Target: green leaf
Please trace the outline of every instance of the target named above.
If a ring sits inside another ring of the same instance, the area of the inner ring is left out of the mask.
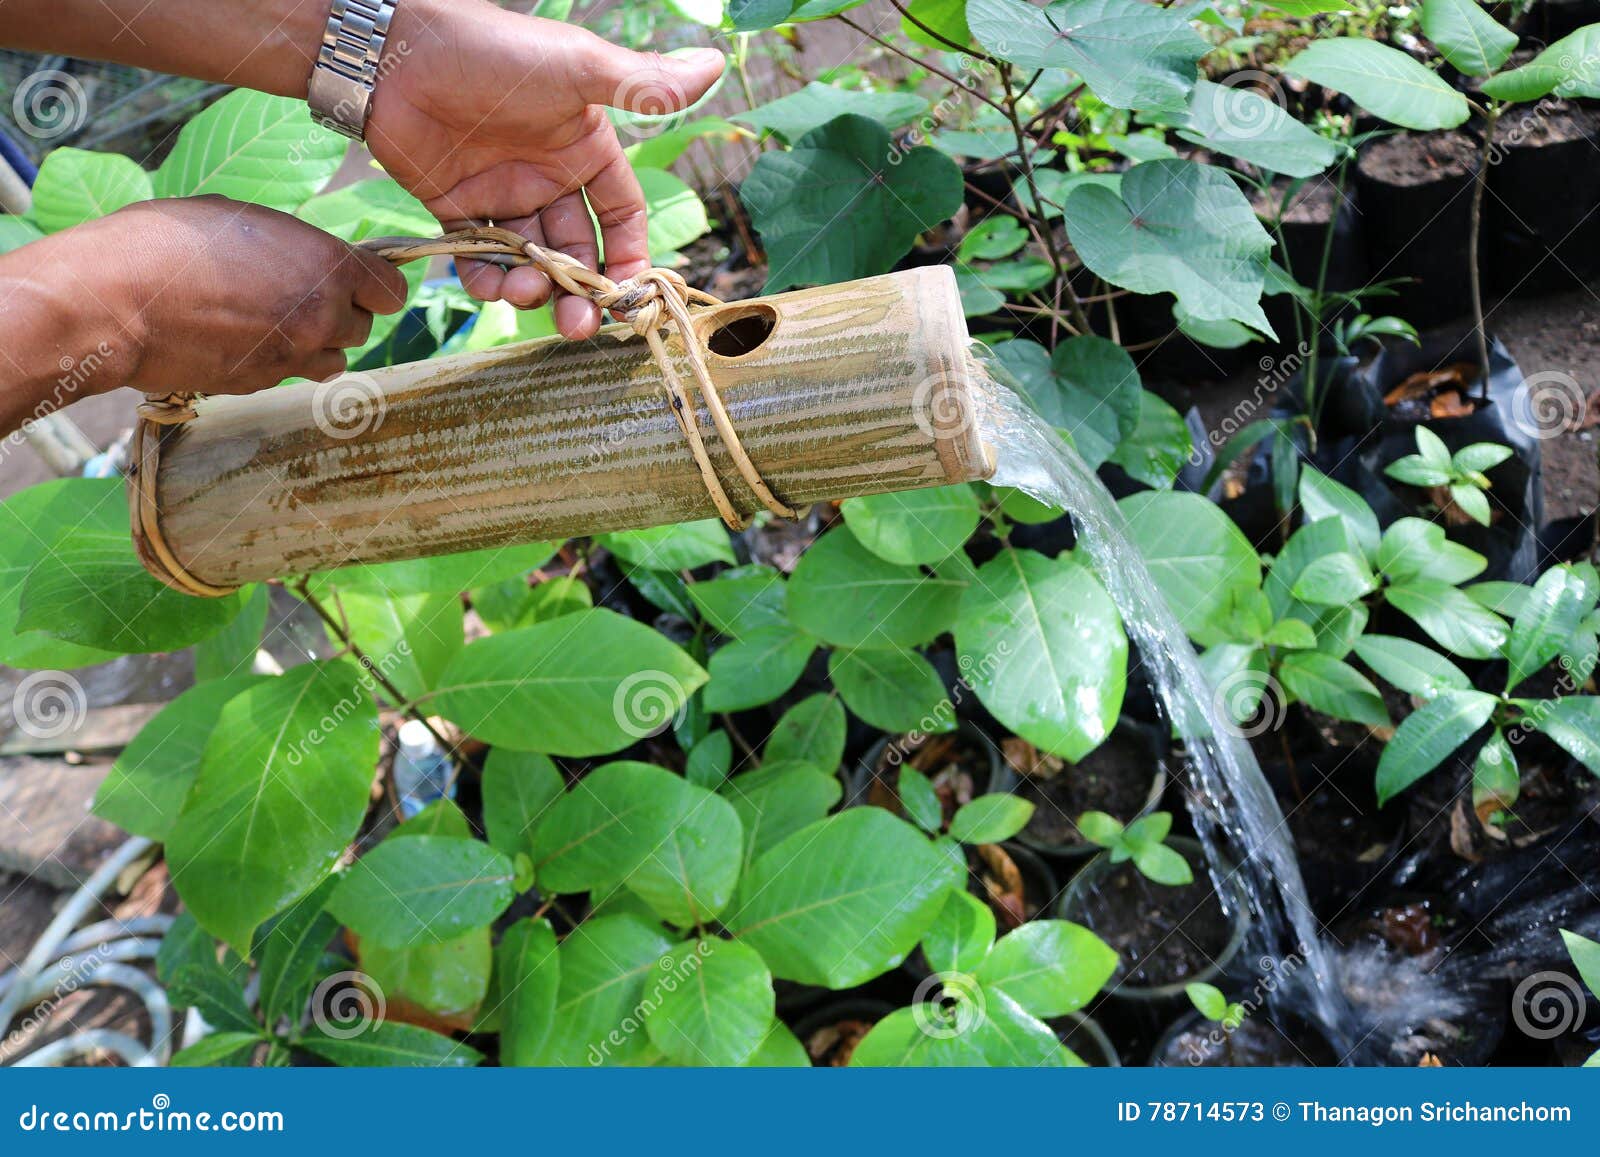
[[[298,1020],[319,977],[322,957],[338,931],[338,921],[325,910],[327,900],[338,880],[330,877],[263,928],[256,951],[260,976],[260,1005],[268,1026],[275,1028],[282,1019]]]
[[[795,832],[824,818],[841,797],[843,789],[838,777],[806,764],[768,761],[761,768],[743,773],[729,780],[718,793],[732,805],[740,820],[744,843],[743,866],[747,867],[756,858]]]
[[[1425,0],[1420,16],[1422,30],[1449,63],[1462,73],[1482,77],[1495,73],[1506,61],[1518,43],[1517,35],[1498,23],[1481,8],[1476,0]]]
[[[929,968],[936,972],[972,973],[979,967],[995,942],[996,922],[994,914],[988,905],[966,891],[953,889],[948,894],[940,913],[921,941],[923,954]]]
[[[179,695],[151,719],[118,757],[95,794],[94,813],[134,834],[163,841],[173,828],[199,772],[202,754],[225,704],[241,692],[265,681],[264,677],[246,675],[196,685]]]
[[[663,971],[658,962],[675,944],[661,929],[628,914],[586,919],[560,946],[560,980],[554,1020],[538,1063],[546,1065],[581,1066],[640,1063],[648,1058],[653,1049],[640,1015],[643,1001],[659,1002],[663,993]]]
[[[1452,456],[1452,463],[1456,470],[1465,473],[1484,473],[1509,459],[1514,453],[1510,447],[1494,443],[1473,443],[1464,447]]]
[[[555,935],[548,920],[523,919],[506,929],[495,952],[495,970],[503,997],[500,1057],[501,1065],[518,1067],[537,1064],[546,1046],[554,1021],[562,976],[561,959]]]
[[[1449,488],[1450,498],[1459,509],[1480,525],[1487,527],[1491,521],[1491,509],[1486,493],[1475,485],[1468,483],[1454,483]]]
[[[717,518],[635,531],[625,531],[597,536],[595,541],[629,563],[654,570],[676,571],[695,568],[713,562],[735,563],[727,528]]]
[[[264,1040],[259,1032],[236,1031],[232,1032],[214,1032],[172,1056],[168,1064],[172,1067],[211,1067],[248,1065],[255,1050]]]
[[[1142,294],[1173,292],[1186,314],[1197,320],[1234,320],[1270,337],[1272,330],[1260,307],[1267,256],[1273,244],[1238,187],[1219,169],[1180,160],[1160,160],[1138,164],[1123,175],[1120,195],[1102,186],[1080,186],[1067,198],[1064,214],[1069,237],[1086,267],[1112,284]]]
[[[296,213],[299,218],[346,241],[353,242],[372,236],[397,235],[428,235],[437,230],[437,221],[418,200],[392,179],[379,177],[360,181],[314,197],[300,205]]]
[[[929,108],[928,101],[910,92],[852,91],[813,81],[801,89],[730,118],[758,130],[775,133],[789,143],[798,142],[809,133],[846,114],[856,114],[876,121],[888,129],[898,128],[923,115]]]
[[[1315,651],[1302,651],[1285,656],[1278,670],[1278,679],[1288,693],[1314,710],[1336,718],[1378,727],[1388,727],[1390,720],[1382,695],[1368,679],[1343,661]]]
[[[1596,77],[1596,68],[1600,63],[1600,25],[1589,24],[1547,46],[1525,65],[1491,78],[1482,85],[1483,92],[1494,99],[1515,102],[1531,101],[1550,94],[1565,99],[1600,97],[1600,83]]]
[[[1378,556],[1381,534],[1377,518],[1365,500],[1356,492],[1307,465],[1301,472],[1299,484],[1299,499],[1307,522],[1313,522],[1327,518],[1338,518],[1344,523],[1365,560],[1374,561]]]
[[[153,196],[151,178],[132,160],[119,154],[87,151],[62,146],[50,152],[40,166],[33,187],[33,221],[48,234],[102,217],[128,204],[149,199]]]
[[[1294,584],[1291,593],[1296,600],[1310,604],[1338,606],[1357,601],[1377,588],[1378,582],[1361,556],[1347,552],[1334,552],[1312,560],[1300,573]]]
[[[906,816],[919,827],[930,834],[937,834],[943,825],[943,806],[937,793],[928,777],[913,767],[902,764],[896,775],[896,792]]]
[[[1469,658],[1488,659],[1497,657],[1508,639],[1509,630],[1505,622],[1466,595],[1458,588],[1438,581],[1418,579],[1386,588],[1386,598],[1392,606],[1412,619],[1436,642],[1452,653]]]
[[[910,648],[929,641],[952,626],[965,583],[954,579],[927,575],[917,568],[888,563],[866,549],[846,526],[823,535],[804,553],[787,584],[787,610],[796,626],[837,647]]]
[[[245,588],[243,608],[227,627],[196,645],[194,658],[196,683],[250,673],[260,645],[269,607],[270,588],[264,583]]]
[[[1262,642],[1267,645],[1300,650],[1316,648],[1316,634],[1310,625],[1298,619],[1289,618],[1280,620],[1276,623],[1263,635]]]
[[[1105,848],[1113,848],[1123,840],[1125,828],[1121,821],[1101,811],[1088,811],[1079,816],[1076,822],[1079,832],[1092,843]]]
[[[1487,722],[1497,702],[1494,696],[1468,690],[1442,691],[1402,721],[1382,753],[1376,775],[1379,804],[1383,805],[1436,767]]]
[[[969,485],[961,484],[846,499],[840,506],[847,524],[861,545],[884,560],[901,565],[936,565],[961,548],[980,521],[978,502]]]
[[[1051,355],[1036,343],[1024,340],[1004,341],[993,346],[993,354],[1015,376],[1032,408],[1054,427],[1067,433],[1088,464],[1095,468],[1108,459],[1124,439],[1133,434],[1139,422],[1143,396],[1138,370],[1131,356],[1112,341],[1093,335],[1084,335],[1063,341]]]
[[[1218,84],[1202,79],[1195,84],[1187,109],[1179,124],[1179,134],[1186,140],[1241,159],[1272,172],[1298,178],[1310,178],[1322,172],[1340,156],[1342,147],[1299,122],[1275,101],[1249,88]]]
[[[1424,519],[1408,517],[1397,520],[1384,532],[1377,556],[1378,569],[1393,583],[1406,583],[1415,579],[1425,579],[1454,585],[1470,580],[1487,568],[1487,559],[1482,555],[1447,539],[1444,527]]]
[[[357,831],[366,812],[379,743],[376,711],[358,669],[341,662],[308,663],[245,690],[225,703],[203,753],[195,785],[166,842],[166,857],[177,892],[204,928],[238,948],[248,950],[256,926],[317,885],[330,872]]]
[[[6,214],[0,216],[0,254],[9,253],[25,245],[43,238],[45,234],[29,220],[19,217]]]
[[[900,733],[914,731],[937,733],[954,729],[954,713],[939,675],[928,660],[914,651],[891,649],[834,650],[829,659],[829,674],[839,694],[852,713],[882,731]]]
[[[1600,944],[1562,928],[1561,934],[1564,945],[1580,976],[1591,993],[1600,994]]]
[[[1467,594],[1482,605],[1504,618],[1514,620],[1524,612],[1532,590],[1531,586],[1507,581],[1485,581],[1463,588]]]
[[[1567,696],[1542,702],[1538,710],[1528,714],[1527,721],[1600,777],[1600,698],[1589,696]]]
[[[647,244],[652,257],[661,263],[671,261],[671,255],[707,233],[710,227],[705,205],[693,188],[672,173],[658,168],[635,167],[634,172],[643,193],[647,216]]]
[[[1156,883],[1176,887],[1189,885],[1193,879],[1193,872],[1186,858],[1176,850],[1159,843],[1140,846],[1131,853],[1136,868],[1146,877]]]
[[[468,1021],[484,1002],[489,991],[494,959],[488,927],[482,927],[445,941],[400,948],[385,946],[369,940],[359,941],[361,968],[389,1001],[400,1001],[453,1021]]]
[[[11,573],[20,591],[15,627],[18,632],[38,631],[79,646],[120,653],[140,653],[179,650],[226,627],[239,614],[244,598],[240,592],[218,599],[196,599],[164,586],[146,571],[133,550],[123,483],[118,479],[70,479],[40,498],[61,521],[28,529],[22,543],[20,566],[27,566],[25,577]],[[17,515],[32,505],[22,504]]]
[[[745,710],[773,701],[789,690],[800,677],[817,645],[816,639],[789,624],[758,628],[718,649],[709,660],[710,683],[706,686],[702,700],[707,711],[719,713]]]
[[[556,544],[533,543],[519,546],[490,548],[420,559],[346,567],[317,576],[315,585],[332,584],[341,589],[391,597],[431,593],[452,594],[523,575],[544,564],[555,553]]]
[[[1379,635],[1368,635],[1355,640],[1354,647],[1356,654],[1379,676],[1400,690],[1425,700],[1433,698],[1442,691],[1471,689],[1471,682],[1463,672],[1446,658],[1430,648],[1403,638]]]
[[[756,860],[745,875],[725,923],[734,936],[757,950],[777,977],[837,989],[853,987],[899,964],[936,918],[951,883],[950,864],[915,829],[879,808],[855,808],[823,820],[788,837]]]
[[[365,855],[348,871],[328,901],[328,909],[359,936],[385,946],[404,947],[441,942],[492,922],[512,902],[514,868],[510,859],[481,841],[445,836],[415,836],[407,840],[389,839]]]
[[[732,896],[743,865],[743,829],[738,813],[724,798],[684,782],[692,803],[624,881],[628,889],[645,901],[660,918],[681,928],[706,924],[720,913]]]
[[[983,260],[994,261],[1010,256],[1023,247],[1028,239],[1028,232],[1015,218],[997,213],[978,221],[964,236],[958,249],[958,258],[962,261]]]
[[[765,746],[764,757],[767,762],[795,761],[808,763],[830,774],[836,769],[843,760],[847,724],[844,709],[835,697],[817,693],[789,708],[779,720]]]
[[[1513,749],[1498,726],[1480,750],[1473,768],[1473,807],[1481,815],[1485,806],[1491,804],[1498,808],[1509,807],[1516,802],[1520,789],[1520,775]]]
[[[1594,594],[1583,577],[1569,566],[1558,566],[1546,571],[1536,582],[1511,630],[1505,650],[1508,668],[1505,690],[1509,693],[1563,651],[1578,632],[1580,623],[1594,604]]]
[[[885,272],[912,247],[917,235],[951,217],[963,203],[961,170],[948,158],[925,145],[897,151],[882,123],[848,113],[804,135],[789,152],[763,152],[741,187],[741,196],[768,252],[769,272],[765,293],[801,284],[839,282]]]
[[[795,0],[727,0],[727,18],[733,30],[741,32],[757,31],[772,27],[787,20],[795,5]]]
[[[708,677],[683,651],[649,628],[605,609],[593,609],[477,640],[455,655],[440,677],[433,702],[436,710],[485,742],[514,749],[573,756],[614,752],[664,728]]]
[[[482,1054],[462,1043],[426,1029],[392,1021],[377,1021],[356,1037],[331,1036],[315,1028],[297,1041],[301,1047],[337,1065],[347,1067],[416,1067],[457,1068],[474,1067],[483,1061]]]
[[[463,609],[459,596],[455,593],[389,597],[368,595],[357,591],[341,594],[340,605],[352,638],[375,666],[407,697],[416,700],[434,688],[449,662],[463,648]]]
[[[1231,613],[1238,592],[1257,589],[1263,580],[1259,558],[1239,528],[1214,504],[1199,494],[1168,492],[1134,494],[1117,503],[1155,584],[1190,637],[1204,646],[1233,640]]]
[[[1420,131],[1453,128],[1467,120],[1470,109],[1466,98],[1401,50],[1361,37],[1339,37],[1315,41],[1286,64],[1284,71],[1346,95],[1378,117],[1402,127]]]
[[[1003,793],[991,793],[977,797],[958,809],[950,823],[950,835],[959,842],[971,844],[997,843],[1011,838],[1021,831],[1033,814],[1035,805],[1016,796]]]
[[[1096,97],[1115,108],[1149,111],[1182,109],[1195,82],[1196,65],[1209,47],[1181,15],[1132,0],[1059,0],[1043,10],[1018,0],[967,0],[967,21],[973,35],[989,53],[1025,69],[1067,69],[1081,77]]]
[[[664,987],[660,1001],[644,1018],[650,1040],[674,1063],[685,1065],[733,1067],[747,1063],[766,1038],[776,1012],[772,976],[758,952],[738,941],[701,940],[680,946],[663,958],[662,969],[686,974],[680,983]]]
[[[172,1006],[197,1009],[210,1025],[221,1031],[261,1033],[261,1028],[244,997],[241,985],[219,967],[187,965],[178,969],[167,984],[168,998]]]
[[[560,771],[546,756],[496,747],[491,750],[485,762],[481,783],[483,823],[488,843],[506,856],[514,857],[519,853],[533,854],[533,829],[562,794],[564,785]]]
[[[1193,445],[1191,433],[1182,415],[1157,395],[1147,390],[1141,390],[1139,420],[1132,434],[1125,438],[1108,459],[1135,479],[1157,489],[1169,487],[1192,455]]]
[[[1228,1016],[1229,1003],[1223,993],[1213,985],[1201,982],[1196,982],[1185,985],[1185,992],[1196,1009],[1209,1020],[1220,1023]]]
[[[960,664],[977,696],[1001,723],[1042,749],[1077,763],[1109,735],[1119,714],[1126,684],[1127,640],[1114,604],[1091,571],[1068,554],[1051,560],[1033,551],[1007,550],[983,566],[962,602],[955,633]]]
[[[1429,463],[1419,455],[1406,455],[1385,466],[1384,474],[1405,484],[1426,488],[1446,485],[1452,476],[1449,470]]]
[[[693,746],[686,756],[685,777],[691,784],[713,791],[720,787],[729,774],[732,764],[732,743],[726,731],[719,729],[711,732]]]
[[[214,194],[292,212],[328,182],[343,161],[349,141],[311,120],[302,101],[237,88],[194,117],[181,130],[176,145],[153,177],[154,194],[162,198]]]
[[[772,568],[760,566],[725,572],[713,580],[688,585],[689,597],[708,622],[720,633],[732,637],[739,637],[759,628],[786,625],[788,620],[785,604],[785,587],[783,577]]]
[[[1117,966],[1117,953],[1088,929],[1068,921],[1048,919],[1028,922],[999,939],[974,974],[986,990],[1002,990],[1034,1017],[1063,1016],[1085,1007],[1110,979]]]

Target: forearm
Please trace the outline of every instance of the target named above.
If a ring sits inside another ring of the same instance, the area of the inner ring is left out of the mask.
[[[327,0],[137,0],[4,0],[0,42],[11,48],[117,62],[188,77],[303,98],[330,8]]]

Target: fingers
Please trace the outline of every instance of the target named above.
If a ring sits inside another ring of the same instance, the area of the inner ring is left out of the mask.
[[[541,216],[542,227],[549,247],[559,250],[578,260],[591,269],[598,269],[598,248],[592,220],[582,194],[574,193],[561,197],[544,210]],[[569,339],[583,339],[593,336],[600,326],[600,310],[587,299],[561,294],[555,302],[554,315],[558,330]]]
[[[471,297],[481,302],[492,302],[501,300],[506,271],[495,265],[481,261],[458,258],[455,263],[458,276],[464,288]]]
[[[404,307],[410,288],[397,267],[376,254],[354,247],[347,247],[347,256],[342,263],[351,278],[351,296],[356,306],[370,314],[395,314]]]
[[[607,274],[614,280],[621,281],[640,272],[649,265],[648,224],[643,192],[636,175],[612,136],[609,143],[613,154],[610,160],[587,186],[587,197],[602,228]]]
[[[352,306],[342,324],[333,332],[329,347],[340,349],[350,349],[362,346],[370,336],[374,321],[374,315],[367,310],[358,306]]]
[[[706,93],[722,73],[726,61],[721,52],[713,48],[695,48],[671,55],[633,52],[591,36],[572,77],[585,103],[605,105],[647,115],[669,114],[688,108]]]
[[[518,308],[531,309],[544,305],[550,298],[553,288],[549,279],[543,272],[527,265],[506,271],[501,290],[501,299]],[[538,216],[529,216],[502,223],[506,227],[540,246],[547,245],[546,236]]]
[[[340,349],[327,349],[310,356],[297,372],[298,376],[314,381],[327,381],[347,371],[348,364],[346,354]]]

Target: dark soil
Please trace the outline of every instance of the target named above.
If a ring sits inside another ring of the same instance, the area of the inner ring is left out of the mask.
[[[1264,1009],[1258,1009],[1230,1031],[1193,1013],[1179,1022],[1182,1027],[1163,1040],[1150,1062],[1157,1067],[1304,1067],[1333,1065],[1339,1060],[1327,1042],[1303,1026],[1278,1026]]]
[[[1331,181],[1317,180],[1303,183],[1290,200],[1283,214],[1283,222],[1293,225],[1324,225],[1332,218],[1337,188]],[[1252,188],[1249,197],[1252,207],[1262,219],[1272,219],[1278,212],[1288,188],[1288,181],[1278,181],[1266,193]]]
[[[1410,187],[1428,184],[1438,180],[1459,178],[1475,171],[1478,160],[1478,147],[1470,138],[1459,132],[1399,133],[1378,141],[1364,149],[1358,163],[1361,174],[1371,180],[1395,186]]]
[[[1537,106],[1515,109],[1501,119],[1496,132],[1495,142],[1498,147],[1510,150],[1529,148],[1594,138],[1600,131],[1600,113],[1575,106],[1560,100],[1550,100]]]
[[[924,736],[908,749],[909,737],[893,742],[877,760],[867,794],[867,803],[899,811],[899,802],[890,787],[897,783],[900,766],[910,766],[928,778],[940,800],[946,824],[960,807],[992,789],[993,765],[990,752],[978,741],[961,731],[938,735]]]
[[[1050,776],[1023,774],[1014,793],[1034,804],[1036,808],[1022,834],[1035,844],[1068,849],[1085,847],[1087,843],[1078,831],[1075,819],[1090,810],[1102,811],[1126,823],[1137,817],[1146,807],[1159,766],[1150,765],[1146,751],[1137,743],[1122,743],[1114,736],[1077,764],[1067,764]]]

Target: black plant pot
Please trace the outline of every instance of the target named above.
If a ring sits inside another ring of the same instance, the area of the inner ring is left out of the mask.
[[[882,777],[892,784],[900,766],[914,755],[913,737],[882,736],[854,764],[847,762],[841,773],[844,785],[843,808],[866,805],[874,779]],[[957,734],[969,749],[981,753],[981,759],[966,768],[973,777],[973,796],[1012,790],[1017,779],[995,744],[980,728],[963,719],[957,726]]]
[[[1239,1025],[1231,1029],[1207,1020],[1198,1010],[1190,1009],[1168,1027],[1154,1046],[1149,1061],[1151,1067],[1323,1067],[1338,1064],[1338,1053],[1315,1029],[1297,1020],[1283,1020],[1265,1006],[1252,1009]]]
[[[1600,113],[1559,101],[1512,109],[1497,126],[1485,208],[1483,241],[1488,284],[1497,294],[1532,295],[1584,288],[1600,268]]]
[[[1158,726],[1136,722],[1124,715],[1109,738],[1075,766],[1070,763],[1048,780],[1019,776],[1013,792],[1035,804],[1034,815],[1016,838],[1019,843],[1053,860],[1079,860],[1097,853],[1099,848],[1081,837],[1076,828],[1076,817],[1089,810],[1106,811],[1125,823],[1154,811],[1165,790],[1168,778],[1165,759],[1168,745],[1165,731]],[[1104,791],[1095,792],[1084,783],[1078,791],[1071,790],[1085,779],[1099,780]],[[1120,808],[1114,801],[1127,801]]]
[[[1111,1038],[1094,1018],[1080,1011],[1047,1020],[1046,1024],[1054,1031],[1061,1042],[1090,1067],[1121,1067],[1121,1059]]]

